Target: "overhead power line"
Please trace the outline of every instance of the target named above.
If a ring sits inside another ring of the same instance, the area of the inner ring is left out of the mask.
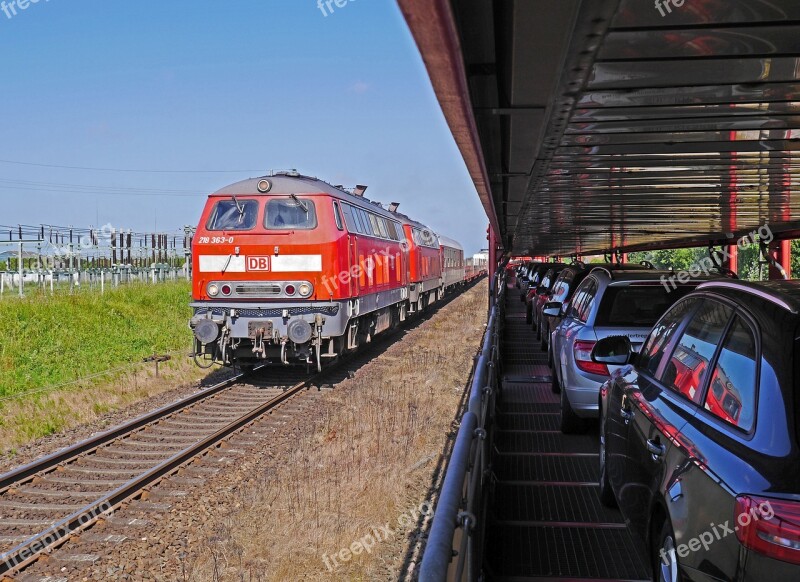
[[[89,167],[47,164],[7,160],[0,160],[0,164],[28,166],[47,168],[76,170],[106,172],[135,173],[158,174],[216,174],[239,173],[256,174],[263,173],[265,170],[162,170],[134,169]]]
[[[17,191],[50,192],[68,194],[127,196],[187,197],[197,197],[201,195],[200,190],[145,188],[77,184],[46,182],[39,182],[23,180],[14,180],[0,179],[0,190]]]

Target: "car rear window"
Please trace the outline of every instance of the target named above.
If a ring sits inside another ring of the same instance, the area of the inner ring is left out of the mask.
[[[694,289],[694,286],[678,286],[674,289],[667,290],[662,284],[649,285],[613,286],[607,289],[602,299],[596,322],[596,326],[643,327],[652,327],[667,310],[678,300]]]
[[[288,229],[314,229],[317,225],[317,220],[314,202],[306,199],[273,199],[268,202],[266,206],[265,225],[267,229],[279,230]]]

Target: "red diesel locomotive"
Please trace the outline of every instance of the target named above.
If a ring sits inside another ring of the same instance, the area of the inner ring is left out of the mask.
[[[462,248],[454,241],[438,237],[432,230],[398,212],[396,203],[388,209],[363,197],[364,186],[352,192],[292,171],[234,183],[209,196],[193,244],[193,317],[190,324],[195,336],[195,357],[245,368],[260,363],[307,364],[322,369],[323,362],[355,348],[444,296],[446,291],[468,280]]]

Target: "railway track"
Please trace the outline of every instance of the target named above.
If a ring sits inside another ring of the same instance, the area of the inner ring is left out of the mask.
[[[265,415],[274,411],[313,386],[338,382],[337,376],[345,367],[366,363],[401,330],[383,334],[365,348],[312,376],[292,368],[269,368],[269,378],[261,378],[260,370],[238,376],[10,472],[0,477],[0,581],[18,572],[123,506],[140,498],[165,478],[175,479],[176,473]],[[459,295],[454,294],[437,304],[428,313],[410,320],[410,324],[422,322]]]
[[[276,368],[267,380],[259,380],[257,371],[249,375],[241,375],[25,466],[0,477],[0,575],[12,574],[92,525],[124,504],[141,496],[148,489],[215,447],[259,418],[285,403],[320,380],[328,371],[311,377],[298,371]]]

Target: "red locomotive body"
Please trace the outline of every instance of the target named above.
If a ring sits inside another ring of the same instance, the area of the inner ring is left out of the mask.
[[[246,367],[262,362],[321,364],[327,357],[332,359],[404,320],[411,313],[442,297],[447,286],[456,284],[442,275],[443,252],[437,236],[426,227],[364,198],[316,179],[293,173],[283,173],[272,176],[247,180],[230,185],[209,196],[193,243],[193,317],[190,324],[195,333],[195,355],[230,365],[236,363]]]

